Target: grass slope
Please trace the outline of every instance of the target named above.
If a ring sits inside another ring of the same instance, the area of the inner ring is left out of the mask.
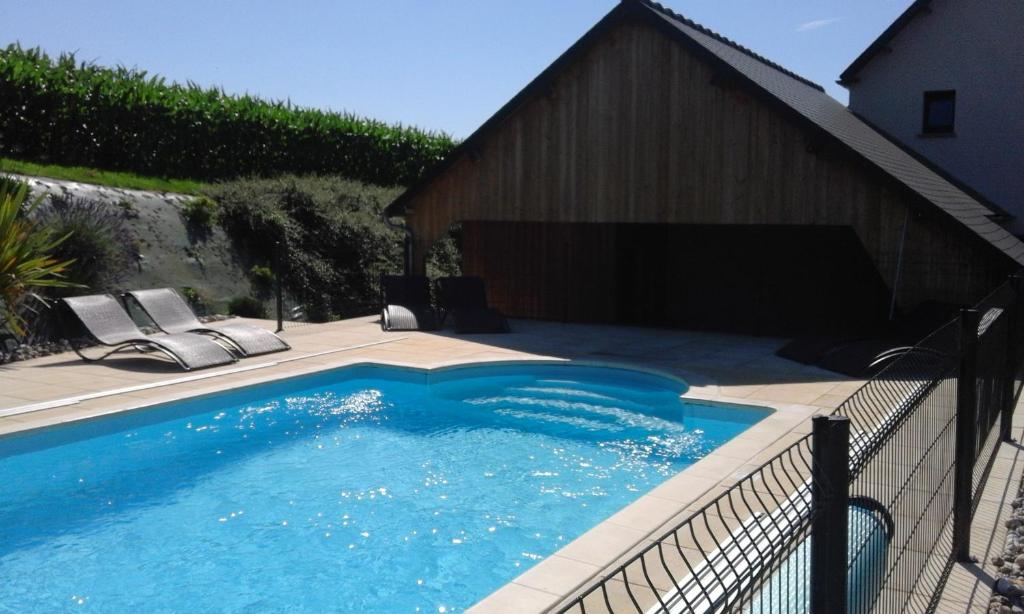
[[[99,170],[91,168],[26,162],[0,157],[0,174],[9,173],[77,182],[114,188],[145,190],[159,192],[173,192],[187,194],[201,194],[205,185],[201,182],[184,179],[168,179],[142,176],[131,173]]]

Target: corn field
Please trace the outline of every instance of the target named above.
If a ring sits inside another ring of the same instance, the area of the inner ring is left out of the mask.
[[[308,174],[336,174],[378,185],[409,185],[427,168],[445,155],[455,145],[448,135],[393,125],[349,115],[296,107],[286,102],[272,102],[249,96],[230,96],[219,89],[171,83],[140,70],[122,67],[109,68],[78,61],[72,53],[54,59],[39,50],[13,44],[0,51],[0,155],[33,162],[91,167],[154,176],[208,181],[246,176],[269,176],[285,173]]]

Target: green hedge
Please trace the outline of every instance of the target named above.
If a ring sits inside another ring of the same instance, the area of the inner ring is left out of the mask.
[[[380,213],[400,190],[367,185],[335,177],[283,176],[269,179],[245,179],[215,184],[207,189],[208,195],[217,201],[217,221],[242,252],[254,261],[250,274],[257,283],[265,283],[268,275],[280,274],[284,289],[302,305],[307,317],[316,322],[375,313],[379,303],[377,282],[381,273],[400,273],[402,269],[402,234],[381,222]],[[428,259],[428,275],[458,275],[460,260],[454,237],[450,236],[438,242]],[[282,246],[280,268],[275,270],[275,244]]]
[[[24,49],[15,43],[0,51],[0,154],[33,162],[92,167],[164,177],[181,177],[207,181],[245,176],[270,176],[282,173],[341,175],[376,185],[409,185],[455,145],[448,135],[391,125],[350,115],[299,108],[285,102],[271,102],[248,96],[229,96],[219,89],[166,83],[163,78],[130,68],[107,68],[76,60],[72,53],[53,59],[37,49]]]

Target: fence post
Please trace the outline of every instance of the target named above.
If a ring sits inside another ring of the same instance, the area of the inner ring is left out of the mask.
[[[283,332],[283,294],[281,258],[282,244],[279,240],[274,243],[274,278],[275,282],[277,333]]]
[[[960,353],[959,378],[957,384],[957,399],[953,517],[953,553],[956,560],[962,562],[970,562],[970,541],[973,476],[977,438],[977,354],[979,314],[977,310],[964,308],[961,312]]]
[[[1017,331],[1021,324],[1022,313],[1021,278],[1020,273],[1015,273],[1009,277],[1008,283],[1011,290],[1011,298],[1010,303],[1007,307],[1008,327],[1006,342],[1007,350],[1003,400],[1000,419],[1000,441],[1007,442],[1012,442],[1012,420],[1015,407],[1016,377],[1018,369],[1019,351],[1017,347]]]
[[[844,416],[831,416],[817,415],[812,420],[812,509],[810,571],[810,613],[846,614],[848,600],[848,537],[849,473],[849,419]]]
[[[412,237],[410,233],[406,231],[403,241],[403,257],[404,275],[409,276],[413,275],[415,266],[414,257],[414,246]]]

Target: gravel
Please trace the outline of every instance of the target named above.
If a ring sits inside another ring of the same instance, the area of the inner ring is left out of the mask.
[[[1011,517],[1004,522],[1007,532],[1003,552],[999,555],[992,557],[990,562],[997,570],[999,577],[987,611],[991,614],[1024,614],[1024,489],[1020,489],[1011,504]]]

